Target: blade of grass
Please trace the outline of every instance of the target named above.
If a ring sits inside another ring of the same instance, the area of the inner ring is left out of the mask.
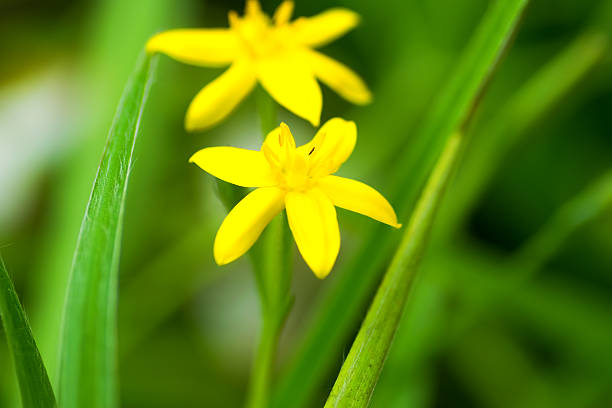
[[[475,182],[485,179],[494,171],[495,164],[508,145],[516,143],[524,131],[544,116],[567,95],[602,57],[606,48],[601,36],[590,31],[578,37],[530,78],[511,98],[500,111],[493,121],[484,126],[485,131],[479,131],[473,142],[467,149],[466,157],[458,170],[456,180],[449,188],[445,202],[440,209],[438,226],[435,236],[448,237],[462,218],[457,216],[461,210],[470,206],[461,205],[471,194]],[[443,327],[447,325],[447,315],[441,310],[435,310],[431,307],[412,310],[419,315],[405,317],[400,325],[402,329],[396,339],[387,363],[388,367],[377,388],[377,393],[387,396],[386,402],[395,401],[402,401],[402,392],[396,392],[393,386],[395,378],[404,378],[404,381],[419,381],[413,374],[436,352],[435,346],[420,334],[416,336],[406,333],[406,328],[416,327],[414,322],[426,319],[430,327]],[[538,234],[542,243],[537,245],[540,249],[533,248],[536,254],[530,256],[532,263],[522,262],[520,267],[526,271],[543,266],[545,247],[550,247],[552,241],[562,238],[550,231]],[[598,195],[593,189],[593,206],[605,200],[605,186]],[[436,291],[438,297],[445,298],[449,295],[437,285],[430,284],[426,285]],[[567,225],[548,228],[569,233]],[[576,215],[575,211],[564,210],[565,214],[575,219]],[[565,215],[557,214],[557,224]],[[534,265],[535,258],[540,258],[539,266]],[[599,183],[604,184],[604,175]],[[544,240],[542,234],[550,236]]]
[[[468,155],[458,172],[457,181],[449,191],[451,205],[442,207],[441,215],[444,219],[445,232],[456,230],[477,201],[504,155],[527,134],[526,130],[532,126],[544,116],[566,96],[604,56],[609,47],[609,42],[601,33],[589,31],[578,37],[523,85],[499,111],[500,112],[477,133],[483,137],[475,137],[473,145],[468,151]]]
[[[451,133],[466,123],[477,105],[480,96],[506,48],[526,4],[527,0],[512,0],[493,3],[474,35],[458,64],[455,73],[438,98],[436,105],[426,120],[418,137],[419,143],[414,148],[414,154],[403,156],[393,173],[398,178],[393,184],[392,195],[401,219],[408,213],[414,202],[420,188]],[[376,226],[365,232],[366,241],[354,257],[338,272],[340,278],[319,304],[315,312],[313,322],[279,386],[273,402],[273,407],[302,406],[309,400],[312,391],[319,385],[327,371],[337,362],[340,351],[350,332],[357,323],[359,316],[379,278],[383,263],[387,261],[396,242],[396,234],[390,234],[381,227]]]
[[[451,268],[442,268],[455,291],[459,291],[459,296],[473,298],[476,294],[478,307],[462,312],[460,316],[454,316],[455,328],[445,334],[448,343],[452,344],[475,327],[494,310],[520,292],[524,292],[526,283],[553,257],[570,235],[612,206],[612,168],[579,194],[560,207],[543,227],[518,250],[517,254],[508,261],[497,260],[487,267],[471,267],[475,270],[482,270],[482,275],[495,268],[504,278],[495,277],[498,281],[495,291],[475,284],[477,280],[472,277],[468,279],[456,270]],[[390,355],[392,372],[387,378],[405,378],[408,371],[418,363],[410,360],[416,358],[420,362],[428,360],[436,347],[423,342],[415,341],[414,336],[404,335],[399,338],[397,344],[398,352]],[[430,325],[449,327],[449,315],[442,311],[432,312],[432,308],[419,310],[422,316],[415,319],[427,319]],[[455,282],[450,276],[461,276],[461,282],[470,281],[469,290],[465,291],[466,286]],[[415,327],[409,321],[402,321],[402,327]],[[393,400],[399,400],[401,393],[395,393]],[[450,260],[449,265],[460,263]],[[479,258],[476,253],[470,258]],[[482,298],[483,293],[491,294]],[[605,326],[600,323],[593,326]],[[498,270],[504,268],[503,272]]]
[[[596,180],[583,191],[560,207],[540,229],[540,230],[524,243],[510,262],[518,266],[515,276],[521,283],[528,280],[552,258],[571,235],[574,232],[587,223],[592,221],[601,214],[612,207],[612,168]]]
[[[81,220],[74,214],[82,214],[86,207],[88,195],[91,190],[91,181],[95,175],[108,130],[126,79],[134,68],[134,55],[138,54],[147,38],[168,24],[176,13],[176,2],[169,0],[133,0],[129,1],[99,0],[89,4],[84,29],[81,58],[77,65],[74,79],[82,109],[71,124],[74,143],[57,168],[49,201],[48,215],[37,252],[41,254],[33,260],[35,278],[32,299],[31,323],[53,384],[57,385],[61,323],[68,278]],[[129,27],[129,36],[122,30],[117,27]]]
[[[0,315],[17,375],[21,396],[22,408],[51,408],[56,406],[54,394],[43,362],[37,347],[26,315],[20,303],[15,289],[2,258],[0,256]]]
[[[518,318],[530,325],[541,335],[568,351],[564,354],[570,359],[577,362],[587,362],[597,367],[605,373],[612,374],[612,366],[606,350],[609,349],[609,339],[612,335],[612,316],[609,312],[612,306],[609,298],[585,286],[577,285],[576,281],[561,277],[560,273],[548,271],[549,278],[541,280],[534,280],[508,296],[508,287],[513,285],[516,267],[505,262],[498,256],[477,251],[472,248],[464,248],[463,250],[449,251],[443,256],[429,258],[433,270],[442,271],[441,278],[454,288],[460,287],[453,281],[469,282],[469,285],[461,285],[460,292],[456,294],[460,302],[470,304],[476,313],[480,313],[484,309],[491,316],[505,315]],[[454,317],[455,322],[449,326],[449,336],[444,340],[451,344],[473,327],[465,320],[472,321],[472,315],[461,316],[461,321],[457,322],[458,316]],[[493,269],[498,273],[492,274]]]
[[[330,407],[364,407],[368,405],[395,334],[424,251],[428,241],[428,237],[435,218],[436,212],[453,169],[459,156],[459,149],[462,139],[462,133],[457,133],[450,139],[433,171],[414,211],[408,226],[405,231],[399,247],[395,254],[340,372],[325,406]]]
[[[485,297],[480,302],[480,306],[473,313],[463,315],[461,326],[464,332],[475,326],[494,307],[508,301],[518,293],[523,291],[528,285],[526,285],[546,264],[557,252],[571,235],[581,227],[595,219],[606,210],[612,207],[612,169],[610,169],[582,192],[567,202],[557,210],[538,232],[531,237],[512,257],[504,262],[497,262],[498,267],[508,269],[504,273],[504,282],[501,290],[496,292],[494,296]],[[457,290],[466,292],[465,285],[457,285]]]
[[[141,118],[154,71],[156,58],[143,57],[139,63],[128,83],[121,98],[96,177],[79,235],[69,282],[63,321],[62,345],[60,359],[59,399],[62,407],[115,407],[118,402],[116,372],[117,368],[116,337],[117,280],[121,238],[123,212],[133,152]]]

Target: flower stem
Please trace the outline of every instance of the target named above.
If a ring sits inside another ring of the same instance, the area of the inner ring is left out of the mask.
[[[250,408],[263,408],[268,406],[269,392],[273,374],[277,344],[283,326],[292,303],[290,295],[292,249],[289,229],[284,214],[279,214],[268,226],[258,241],[251,250],[255,275],[261,299],[262,326],[253,366],[247,398],[246,406]],[[278,125],[275,103],[262,89],[258,89],[257,102],[263,138]]]

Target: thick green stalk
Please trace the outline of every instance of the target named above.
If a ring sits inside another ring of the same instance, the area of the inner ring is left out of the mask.
[[[262,327],[251,376],[251,380],[247,405],[249,407],[266,407],[268,401],[275,358],[275,352],[279,335],[279,330],[270,322],[264,320]]]
[[[269,224],[256,245],[251,249],[256,278],[261,299],[262,325],[258,346],[252,370],[246,405],[251,408],[263,408],[268,406],[270,387],[272,381],[276,350],[279,336],[291,305],[291,298],[289,294],[291,279],[291,261],[292,257],[291,240],[287,222],[284,214],[280,214]],[[260,87],[257,94],[257,104],[260,117],[262,134],[263,138],[278,125],[275,103]]]
[[[338,376],[325,407],[366,407],[369,402],[395,334],[424,251],[436,212],[457,159],[462,139],[461,133],[456,133],[448,141],[430,176],[425,188],[418,202],[398,248],[373,301],[363,323]]]
[[[1,257],[0,258],[0,316],[17,375],[23,408],[52,408],[56,406],[54,394],[44,365],[35,341],[26,315],[20,303],[13,284]]]

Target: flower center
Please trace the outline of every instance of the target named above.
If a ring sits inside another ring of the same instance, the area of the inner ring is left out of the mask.
[[[270,18],[258,9],[247,9],[246,15],[241,18],[235,13],[230,13],[230,26],[239,36],[242,41],[245,51],[252,58],[256,59],[278,55],[286,50],[290,47],[290,42],[285,27],[273,25],[270,20]]]
[[[289,191],[306,191],[314,187],[319,177],[314,171],[311,155],[297,149],[289,140],[283,140],[283,136],[279,134],[279,145],[275,147],[265,144],[262,149],[264,154],[275,174],[277,178],[279,187]]]

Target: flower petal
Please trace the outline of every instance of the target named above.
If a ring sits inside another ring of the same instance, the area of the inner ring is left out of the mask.
[[[266,90],[276,101],[295,114],[309,121],[315,126],[319,126],[322,107],[322,96],[320,88],[313,74],[308,68],[306,61],[295,52],[277,57],[262,59],[258,65],[258,76],[261,83]]]
[[[289,22],[292,16],[294,8],[294,1],[290,0],[284,0],[276,9],[273,17],[274,23],[278,26],[283,25]]]
[[[336,172],[339,168],[348,158],[351,154],[355,146],[357,135],[357,129],[355,123],[351,121],[347,121],[341,118],[332,118],[325,123],[318,131],[313,139],[308,143],[297,149],[310,156],[311,166],[318,176],[329,174]]]
[[[268,133],[261,148],[261,150],[272,167],[283,167],[283,166],[293,155],[295,148],[295,140],[291,131],[285,122],[281,122],[280,126]]]
[[[292,23],[292,30],[296,40],[300,43],[312,47],[319,47],[327,44],[340,37],[360,23],[360,18],[358,14],[350,10],[342,8],[334,8],[326,11],[315,16],[307,18],[299,18]]]
[[[202,130],[216,124],[225,118],[246,96],[253,88],[256,83],[256,78],[250,64],[244,61],[236,62],[219,77],[207,85],[199,92],[191,103],[188,109],[185,121],[185,126],[188,131]]]
[[[329,198],[334,205],[369,217],[380,222],[387,224],[396,228],[400,228],[402,224],[398,224],[396,215],[390,203],[377,191],[373,188],[365,184],[358,181],[331,175],[320,179],[318,185],[321,189]]]
[[[250,193],[235,206],[225,218],[217,233],[214,244],[214,256],[217,264],[222,265],[232,262],[248,251],[261,234],[269,222],[283,209],[285,192],[275,187],[266,187],[256,189]]]
[[[240,41],[235,32],[227,29],[176,29],[162,32],[150,38],[146,46],[147,53],[152,53],[161,52],[179,61],[184,63],[202,66],[222,66],[227,65],[236,59],[240,51]]]
[[[329,274],[336,260],[340,246],[340,235],[335,208],[327,196],[320,190],[316,188],[306,192],[288,192],[285,198],[285,202],[289,224],[299,250],[304,260],[318,278],[323,279]]]
[[[372,95],[366,84],[356,73],[346,66],[335,60],[325,55],[313,50],[306,50],[307,56],[313,72],[316,77],[344,98],[353,103],[358,104],[366,104],[371,102]]]
[[[245,187],[260,187],[277,185],[278,183],[263,153],[262,152],[232,147],[213,147],[203,149],[197,152],[188,160],[196,164],[205,171],[214,176],[229,183]]]

